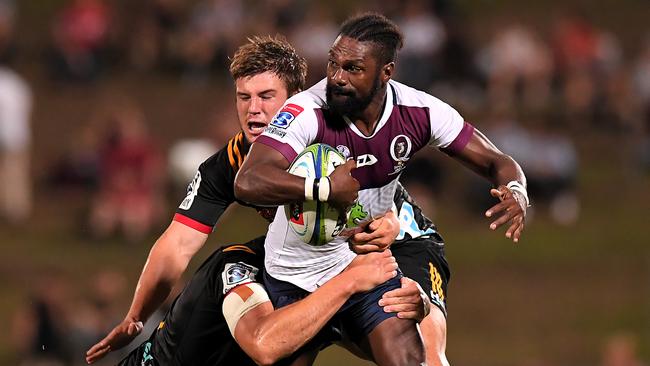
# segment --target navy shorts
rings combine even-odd
[[[329,324],[344,324],[347,332],[354,341],[360,340],[362,337],[366,336],[378,325],[385,320],[397,316],[397,313],[386,313],[378,303],[384,293],[401,287],[400,279],[402,275],[400,271],[397,276],[389,280],[369,291],[352,295],[337,313]],[[276,279],[264,272],[264,284],[266,289],[275,308],[280,308],[286,306],[302,299],[309,295],[309,292],[290,283]]]

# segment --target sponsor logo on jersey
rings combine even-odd
[[[144,350],[142,355],[141,366],[150,366],[154,364],[153,362],[154,358],[151,354],[150,352],[151,352],[152,343],[148,341],[149,342],[146,342],[144,346]]]
[[[357,157],[356,160],[357,168],[359,168],[365,166],[370,166],[376,163],[378,160],[374,155],[370,154],[365,154]]]
[[[287,132],[274,126],[268,126],[265,131],[266,133],[279,136],[281,138],[285,137],[286,133]]]
[[[182,202],[179,207],[184,210],[189,210],[195,198],[198,193],[199,187],[201,183],[201,174],[198,170],[194,178],[187,188],[187,192],[186,196]]]
[[[357,201],[352,207],[350,211],[348,222],[347,226],[351,228],[360,224],[364,220],[368,217],[368,212],[364,210],[364,206]]]
[[[295,203],[290,203],[289,208],[290,206],[290,221],[296,224],[300,225],[304,225],[303,207],[302,202],[299,202]]]
[[[294,104],[288,104],[284,107],[283,107],[273,119],[270,126],[275,126],[279,128],[286,129],[290,124],[298,115],[304,111],[304,108]]]
[[[245,283],[254,282],[256,281],[255,277],[259,271],[256,267],[241,262],[235,263],[227,263],[224,268],[222,275],[222,279],[224,287],[222,292],[225,294],[232,289],[238,285]]]

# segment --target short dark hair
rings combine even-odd
[[[362,42],[374,42],[377,46],[379,60],[385,64],[396,60],[397,51],[403,47],[404,38],[398,26],[393,21],[378,13],[368,12],[357,15],[346,20],[340,27],[339,35],[355,39]]]
[[[248,77],[267,72],[275,73],[285,84],[289,95],[293,94],[304,89],[307,70],[307,63],[305,58],[301,57],[286,39],[283,36],[277,35],[275,37],[267,36],[256,36],[248,38],[248,42],[238,48],[231,60],[230,68],[230,72],[234,80],[244,77]]]

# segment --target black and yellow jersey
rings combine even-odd
[[[205,261],[189,281],[180,295],[176,298],[161,324],[149,340],[151,357],[160,365],[256,365],[239,346],[231,335],[222,312],[223,298],[233,288],[242,284],[261,281],[264,252],[264,236],[243,244],[226,246],[218,249]]]
[[[250,149],[250,144],[241,131],[229,140],[227,145],[201,164],[192,182],[188,185],[187,194],[176,211],[174,220],[207,234],[211,233],[218,220],[223,213],[234,201],[243,205],[255,208],[262,217],[271,221],[275,213],[275,208],[253,206],[237,200],[234,193],[234,181],[237,173]]]

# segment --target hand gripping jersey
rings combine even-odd
[[[350,120],[327,110],[325,95],[326,80],[323,80],[311,88],[288,99],[264,133],[255,141],[276,149],[290,162],[307,146],[317,142],[324,143],[334,147],[345,156],[357,160],[357,168],[351,174],[360,182],[359,201],[352,209],[351,220],[356,224],[362,224],[382,215],[392,208],[399,175],[415,152],[428,145],[453,153],[462,149],[470,139],[473,130],[452,107],[432,96],[392,80],[388,82],[385,106],[372,136],[364,136]],[[307,245],[288,229],[286,217],[281,210],[269,228],[265,245],[265,266],[269,274],[275,278],[292,283],[308,291],[312,291],[342,271],[356,255],[348,247],[346,238],[340,237],[327,244],[317,247]]]

